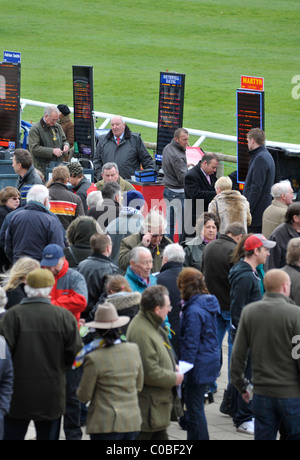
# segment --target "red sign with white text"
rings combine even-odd
[[[245,76],[241,76],[241,88],[244,89],[259,91],[264,91],[264,78],[260,77]]]

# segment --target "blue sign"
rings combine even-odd
[[[20,63],[21,61],[21,53],[19,52],[4,51],[3,54],[3,62],[14,63]]]
[[[161,77],[161,83],[163,84],[180,85],[182,84],[182,76],[180,75],[168,74],[162,74]]]

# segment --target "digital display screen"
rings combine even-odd
[[[259,92],[243,90],[237,90],[237,163],[238,167],[237,172],[237,181],[244,184],[248,170],[249,160],[247,134],[252,128],[259,128],[264,130],[264,92]]]
[[[174,132],[177,128],[182,127],[183,117],[184,94],[185,74],[162,73],[161,71],[160,76],[159,105],[158,121],[157,142],[157,149],[155,159],[157,164],[162,164],[162,153],[165,146],[170,143],[174,136]]]
[[[0,147],[14,149],[19,147],[20,133],[20,64],[4,63],[0,63]]]
[[[94,120],[93,117],[93,68],[88,66],[73,66],[73,79],[74,123],[74,142],[75,140],[74,150],[78,149],[78,153],[84,157],[88,157],[92,160],[94,154],[95,146]]]

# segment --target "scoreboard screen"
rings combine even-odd
[[[5,148],[10,148],[14,149],[19,147],[20,137],[20,64],[6,63],[0,63],[0,147]]]
[[[259,128],[264,130],[264,92],[258,92],[247,90],[238,89],[236,95],[237,93],[237,163],[238,167],[237,172],[237,181],[244,184],[248,170],[249,160],[247,134],[252,128]]]
[[[165,146],[170,143],[174,136],[174,132],[177,128],[182,127],[183,117],[184,96],[185,76],[184,74],[170,73],[162,73],[161,71],[160,76],[159,105],[158,121],[157,142],[157,150],[155,159],[157,164],[162,164],[162,153]]]
[[[94,120],[93,115],[93,68],[89,66],[73,66],[73,84],[74,130],[75,152],[78,147],[78,153],[84,157],[88,157],[92,160],[94,154],[95,146]]]

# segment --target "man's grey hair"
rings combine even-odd
[[[53,105],[48,105],[50,106],[46,106],[44,111],[44,115],[51,116],[52,113],[55,112],[56,112],[59,117],[59,111],[57,107]]]
[[[101,205],[103,201],[102,192],[100,191],[93,191],[88,194],[86,202],[87,202],[87,206],[90,208],[95,207],[98,205],[100,206]]]
[[[115,118],[120,118],[123,124],[125,124],[125,120],[123,116],[119,115],[114,115],[111,117],[111,121]]]
[[[170,244],[166,246],[163,252],[163,257],[167,259],[168,262],[174,262],[183,263],[185,258],[185,252],[183,248],[180,244],[176,243],[172,244]]]
[[[49,199],[49,190],[44,185],[40,184],[37,184],[32,186],[28,192],[27,197],[27,203],[31,201],[35,201],[39,203],[44,205],[46,197],[47,198]]]
[[[115,168],[117,173],[118,171],[119,173],[118,165],[116,163],[112,162],[107,162],[107,163],[103,165],[102,170],[103,173],[105,169],[106,170],[112,170],[110,169]]]
[[[137,246],[131,250],[129,256],[129,260],[135,262],[133,263],[138,263],[140,258],[140,255],[143,253],[149,253],[151,256],[151,252],[148,248],[141,246]]]
[[[47,298],[50,294],[53,287],[37,288],[33,288],[25,284],[24,289],[28,298],[35,297],[40,297]]]
[[[282,194],[286,194],[289,193],[290,189],[292,186],[289,180],[283,180],[278,183],[274,184],[271,188],[271,194],[274,199],[279,198],[280,198]]]

